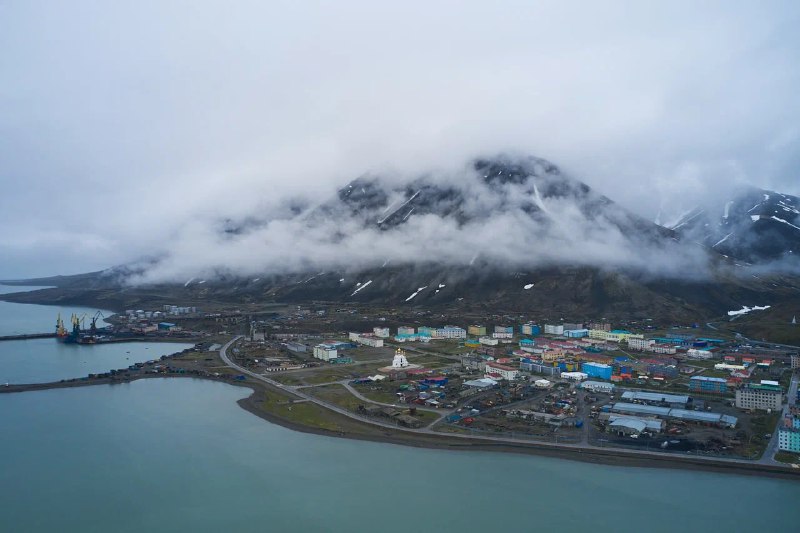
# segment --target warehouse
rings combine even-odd
[[[298,353],[303,353],[307,351],[307,346],[304,344],[296,342],[286,342],[286,348],[290,351]]]
[[[608,418],[607,432],[625,435],[634,435],[639,436],[642,432],[661,433],[665,426],[665,421],[652,418],[645,418],[630,416],[610,415]]]
[[[670,415],[671,408],[665,407],[661,407],[630,403],[620,402],[612,405],[611,410],[614,412],[634,415],[651,416],[657,416],[666,418]]]
[[[732,428],[736,426],[738,419],[732,416],[719,413],[706,412],[664,407],[627,403],[616,403],[611,407],[611,411],[617,413],[647,416],[657,416],[666,419],[670,418],[693,422],[715,425],[721,427]]]
[[[738,419],[735,417],[718,413],[698,411],[693,411],[681,409],[672,409],[670,415],[671,418],[687,421],[715,425],[722,427],[735,428]]]
[[[498,381],[488,378],[480,378],[478,379],[472,380],[464,382],[464,386],[467,387],[479,388],[480,389],[489,388],[497,385]]]
[[[610,383],[595,381],[586,381],[581,384],[582,389],[594,392],[599,392],[611,394],[616,386]]]
[[[689,401],[689,396],[683,395],[677,395],[660,393],[643,391],[627,391],[622,394],[621,399],[630,402],[641,402],[651,404],[668,404],[672,406],[685,406]]]
[[[561,372],[561,378],[572,381],[576,381],[580,382],[590,377],[586,373],[580,372]]]

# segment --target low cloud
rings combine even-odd
[[[483,2],[406,2],[391,4],[342,0],[336,3],[218,2],[7,2],[0,5],[0,139],[0,237],[0,277],[12,277],[97,269],[166,251],[176,257],[206,258],[216,253],[204,247],[217,238],[210,220],[268,219],[275,228],[289,199],[300,197],[311,207],[366,171],[390,180],[425,174],[456,174],[462,162],[481,154],[513,151],[547,158],[628,209],[651,220],[673,219],[702,200],[743,182],[798,195],[800,64],[797,59],[800,6],[795,2],[736,3],[724,2],[512,2],[499,6]],[[267,254],[252,264],[305,262],[305,258],[277,258],[258,250],[237,250],[242,238],[217,244],[232,255]],[[54,250],[71,251],[71,257],[55,260]],[[352,239],[372,240],[368,229]],[[514,257],[536,254],[526,249]]]
[[[171,243],[158,263],[130,281],[134,283],[213,278],[220,275],[245,277],[279,273],[330,271],[357,271],[391,264],[424,263],[462,267],[478,262],[493,267],[525,269],[563,264],[593,266],[611,270],[627,270],[659,277],[702,277],[708,274],[708,255],[696,244],[679,242],[663,231],[556,171],[545,173],[540,166],[537,174],[520,183],[486,182],[483,173],[469,168],[437,178],[430,175],[420,180],[409,177],[404,187],[397,184],[397,176],[388,185],[377,178],[356,182],[356,189],[365,185],[368,200],[352,205],[338,198],[321,202],[295,201],[296,205],[308,206],[298,212],[284,211],[283,217],[227,221],[228,231],[213,220],[198,219],[180,228],[167,240]],[[412,202],[394,218],[405,220],[386,230],[378,223],[411,198]]]

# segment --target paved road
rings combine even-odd
[[[283,390],[290,394],[299,398],[318,405],[342,415],[369,424],[390,429],[418,433],[432,433],[429,429],[425,428],[419,429],[404,428],[397,425],[383,422],[362,417],[348,410],[315,397],[307,394],[302,391],[285,385],[279,382],[248,370],[236,364],[227,356],[227,349],[243,336],[237,336],[220,348],[220,357],[228,366],[240,372],[253,378]]]
[[[416,429],[408,428],[360,416],[348,410],[282,384],[274,380],[248,370],[234,363],[227,355],[227,349],[244,336],[237,336],[223,346],[220,350],[220,357],[227,365],[241,373],[285,391],[290,394],[362,423],[406,433],[419,434],[428,436],[433,435],[456,439],[514,445],[534,445],[541,448],[584,450],[613,450],[621,455],[642,457],[647,456],[680,460],[684,456],[641,450],[631,451],[580,443],[576,444],[551,443],[529,439],[524,439],[450,433],[445,434],[433,431],[430,427]],[[698,455],[692,455],[691,460],[705,460],[736,464],[753,464],[758,462],[744,459],[706,457]]]

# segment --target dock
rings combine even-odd
[[[25,334],[5,336],[0,336],[0,341],[26,340],[29,339],[52,338],[56,337],[56,333],[33,333],[29,334]]]

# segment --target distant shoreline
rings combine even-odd
[[[453,439],[444,434],[418,435],[382,428],[378,433],[370,434],[345,431],[341,432],[297,423],[266,412],[257,406],[263,393],[272,388],[268,385],[253,381],[238,382],[223,378],[190,374],[141,374],[130,377],[116,378],[109,377],[34,384],[0,386],[0,394],[31,392],[45,390],[77,388],[90,386],[129,383],[143,379],[193,378],[248,388],[252,391],[251,395],[236,402],[241,408],[266,421],[296,431],[317,435],[432,449],[463,451],[485,451],[533,455],[615,466],[686,469],[731,474],[776,477],[785,479],[800,480],[800,469],[727,461],[714,459],[651,454],[645,454],[632,450],[567,447],[551,444],[543,445],[539,443],[490,443],[476,439],[465,438]]]

